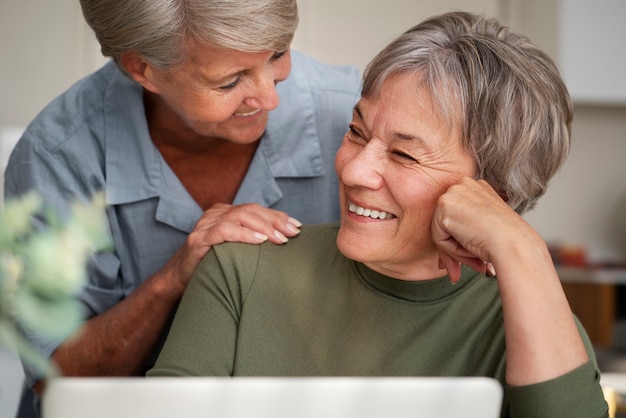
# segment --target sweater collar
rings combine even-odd
[[[412,302],[427,303],[435,303],[444,301],[454,297],[460,294],[471,287],[480,277],[486,277],[469,268],[463,266],[461,278],[456,284],[452,284],[447,275],[429,280],[413,281],[408,281],[396,279],[379,273],[358,262],[353,262],[358,275],[364,281],[370,286],[380,292],[390,296]]]

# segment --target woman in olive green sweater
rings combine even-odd
[[[149,376],[171,375],[232,376],[493,376],[501,381],[506,391],[501,415],[513,417],[605,417],[607,413],[592,348],[586,334],[570,310],[544,240],[519,216],[535,203],[568,154],[572,109],[567,91],[553,61],[524,37],[510,32],[496,21],[461,11],[430,18],[400,36],[373,59],[366,70],[361,100],[354,109],[352,123],[336,158],[342,216],[340,225],[310,226],[285,246],[226,244],[214,247],[197,271],[181,303],[164,349]]]

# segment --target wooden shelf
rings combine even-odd
[[[561,280],[563,288],[570,304],[572,310],[580,320],[587,332],[593,344],[600,347],[611,347],[616,314],[616,285],[626,284],[626,271],[623,267],[615,268],[586,268],[580,267],[558,266],[557,271]]]

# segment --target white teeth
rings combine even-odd
[[[356,205],[356,204],[349,202],[349,211],[361,216],[370,217],[374,219],[390,219],[396,216],[386,212],[364,208]]]
[[[235,113],[236,117],[237,116],[245,117],[254,115],[262,110],[258,109],[256,109],[256,110],[246,113]]]

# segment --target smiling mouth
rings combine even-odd
[[[360,216],[368,217],[374,219],[379,219],[383,220],[386,219],[391,219],[396,217],[395,215],[382,211],[362,207],[350,202],[348,208],[349,211],[356,214]]]
[[[233,115],[237,116],[242,117],[247,117],[252,116],[260,112],[261,110],[262,109],[257,109],[250,112],[242,113],[236,113]]]

